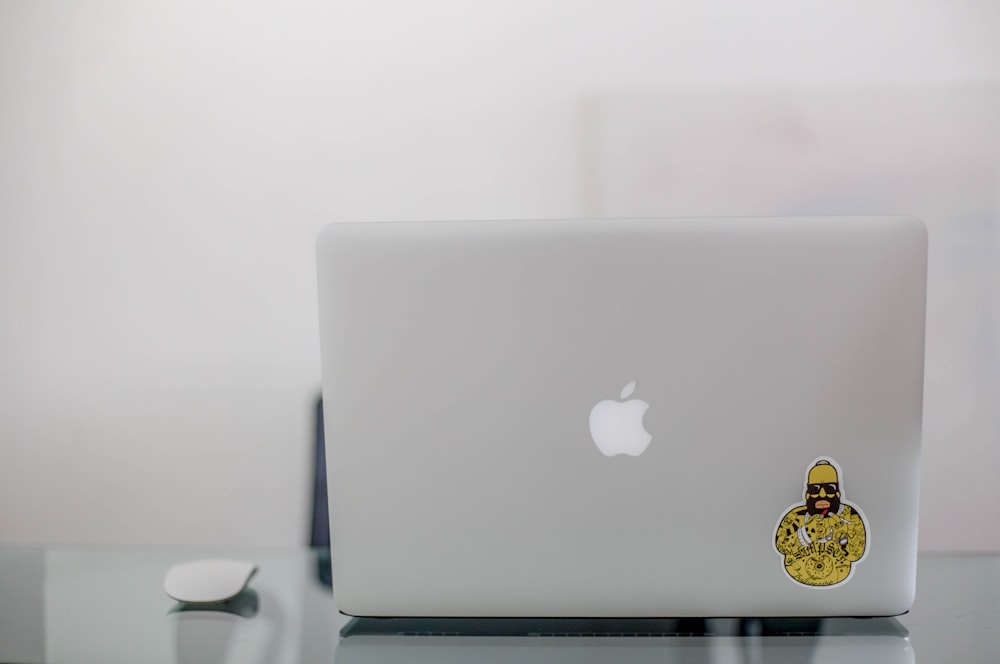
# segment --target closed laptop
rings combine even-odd
[[[908,217],[774,218],[337,223],[324,228],[317,241],[319,296],[334,595],[341,612],[360,616],[658,617],[711,616],[870,616],[908,611],[914,596],[922,397],[927,237],[922,222]]]

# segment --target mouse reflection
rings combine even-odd
[[[247,588],[228,601],[215,603],[177,603],[168,614],[174,621],[177,664],[219,664],[227,660],[231,644],[249,618],[255,616],[259,610],[260,602],[257,592]]]
[[[631,664],[759,664],[775,662],[779,664],[871,663],[886,664],[915,664],[906,629],[892,617],[861,620],[840,618],[804,620],[766,619],[642,620],[396,619],[354,619],[343,629],[335,654],[335,664],[448,664],[453,663],[568,664],[572,662]]]
[[[197,612],[230,614],[244,618],[250,618],[257,614],[260,602],[258,593],[254,589],[246,588],[235,596],[224,602],[202,603],[193,603],[179,602],[170,610],[169,614],[188,613]]]

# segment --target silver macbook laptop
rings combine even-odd
[[[914,597],[922,397],[927,233],[919,220],[904,217],[344,223],[327,226],[318,239],[319,294],[334,593],[339,610],[360,616],[657,617],[714,616],[867,616],[905,613]]]

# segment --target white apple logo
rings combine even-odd
[[[634,392],[636,385],[634,381],[624,387],[619,398],[624,401],[604,400],[596,404],[591,411],[589,421],[591,435],[599,450],[606,456],[625,454],[632,456],[638,456],[646,450],[652,437],[645,429],[642,420],[650,404],[638,399],[625,400]]]

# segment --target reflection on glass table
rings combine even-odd
[[[247,588],[229,601],[206,604],[178,603],[169,613],[174,622],[177,660],[178,664],[194,664],[226,661],[226,654],[231,650],[233,638],[240,638],[242,629],[249,619],[258,613],[260,603],[258,594],[252,589]]]
[[[887,664],[912,664],[914,657],[905,627],[892,617],[867,620],[841,619],[744,619],[670,620],[666,619],[614,620],[549,619],[545,620],[503,619],[482,620],[388,619],[356,619],[343,628],[336,653],[336,664],[455,663],[567,664],[583,661],[631,664],[787,662],[835,663],[876,662]]]
[[[925,555],[920,557],[916,603],[911,613],[895,618],[853,619],[685,619],[591,620],[571,619],[354,619],[339,613],[329,587],[322,582],[323,554],[316,551],[115,551],[0,549],[0,662],[35,663],[137,662],[170,664],[334,662],[338,664],[448,663],[679,662],[756,664],[766,662],[811,663],[838,662],[997,663],[1000,652],[1000,555]],[[261,568],[245,593],[221,605],[183,605],[169,599],[163,591],[163,577],[171,566],[190,559],[218,556],[245,558]]]

